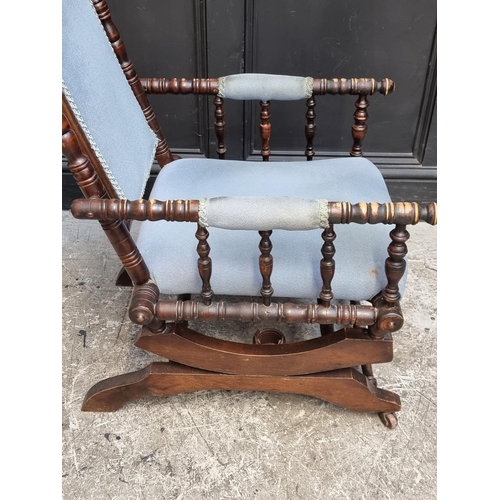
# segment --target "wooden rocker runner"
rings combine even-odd
[[[135,345],[169,360],[98,382],[88,392],[81,408],[85,411],[115,411],[128,401],[147,396],[164,396],[207,389],[294,393],[317,397],[347,409],[379,413],[387,426],[394,429],[401,406],[398,394],[377,387],[372,365],[393,360],[393,334],[404,326],[400,302],[406,280],[407,226],[422,222],[436,224],[436,204],[393,203],[378,168],[362,156],[362,144],[366,131],[368,96],[378,92],[386,96],[395,89],[391,79],[353,78],[320,79],[273,75],[243,74],[211,79],[138,79],[104,0],[63,0],[63,153],[85,198],[73,201],[71,212],[77,218],[98,220],[124,266],[117,284],[134,286],[129,311],[130,320],[141,327]],[[146,94],[213,94],[218,159],[177,159],[172,155]],[[354,143],[348,158],[314,160],[315,95],[357,95],[352,132]],[[257,100],[261,103],[262,162],[226,160],[224,99]],[[270,162],[270,103],[274,100],[302,100],[306,101],[305,162]],[[251,327],[249,337],[235,342],[209,336],[192,328],[193,321],[220,324],[228,321],[277,323],[257,332]],[[321,336],[298,342],[287,342],[279,324],[303,323],[320,325]],[[148,200],[142,199],[154,156],[162,167]],[[133,239],[129,230],[132,221],[141,221],[137,239]]]

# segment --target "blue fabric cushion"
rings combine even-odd
[[[226,99],[245,100],[259,100],[263,101],[276,100],[283,100],[287,101],[303,99],[311,97],[313,88],[313,78],[309,77],[301,77],[281,75],[247,73],[243,73],[219,78],[218,85],[219,90],[218,95]]]
[[[195,199],[223,196],[283,196],[326,199],[330,201],[369,202],[391,202],[386,185],[377,167],[365,158],[339,158],[304,162],[255,162],[202,159],[184,159],[173,162],[160,171],[150,197],[158,200],[175,199]],[[332,287],[336,299],[367,300],[382,290],[386,283],[384,266],[390,241],[389,233],[393,225],[335,225],[336,269]],[[161,292],[167,294],[200,293],[201,281],[197,270],[196,224],[161,221],[153,222],[146,221],[141,224],[138,237],[138,246]],[[271,280],[276,297],[318,298],[322,287],[320,272],[322,229],[301,231],[274,230],[272,236],[274,265]],[[213,268],[211,283],[215,294],[259,296],[262,282],[258,264],[260,236],[257,231],[235,230],[208,228]]]
[[[62,0],[62,66],[63,90],[84,131],[120,198],[136,199],[142,197],[154,157],[157,141],[157,137],[150,128],[138,103],[127,81],[90,0]]]

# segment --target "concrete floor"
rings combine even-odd
[[[62,347],[63,373],[62,491],[64,499],[232,499],[345,499],[356,500],[389,499],[429,500],[437,497],[437,383],[436,228],[423,224],[409,228],[409,275],[406,294],[402,304],[406,322],[402,330],[394,335],[395,345],[394,362],[374,367],[380,387],[398,392],[404,406],[399,414],[399,426],[393,431],[386,429],[375,414],[349,412],[322,401],[304,396],[241,392],[200,392],[167,398],[148,398],[129,403],[114,413],[82,413],[80,408],[84,395],[93,384],[104,378],[144,367],[151,361],[161,359],[132,346],[138,328],[128,320],[127,309],[131,291],[113,284],[120,265],[98,223],[93,221],[76,221],[63,210],[63,336]]]

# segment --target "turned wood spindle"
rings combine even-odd
[[[331,284],[335,273],[335,263],[334,258],[335,252],[335,248],[333,243],[336,237],[333,227],[331,224],[322,232],[322,237],[324,241],[321,251],[323,258],[320,263],[320,270],[323,283],[322,290],[320,294],[320,304],[325,307],[330,307],[333,296]]]
[[[368,118],[367,109],[369,105],[366,95],[361,94],[355,102],[356,110],[354,114],[354,123],[352,126],[353,145],[349,156],[359,157],[363,156],[362,143],[366,135],[367,127],[366,122]]]
[[[214,114],[215,118],[215,122],[214,127],[218,142],[217,148],[216,150],[220,159],[225,159],[225,154],[227,150],[224,140],[225,135],[224,106],[223,108],[224,101],[221,97],[217,96],[214,99],[215,110]]]
[[[169,79],[163,78],[140,78],[141,85],[147,94],[184,94],[207,95],[217,94],[218,90],[218,79],[214,78],[197,78],[193,79],[179,78],[173,78]]]
[[[306,123],[305,128],[305,133],[307,144],[305,154],[307,161],[311,161],[314,157],[315,153],[313,146],[313,141],[315,136],[316,128],[315,120],[316,114],[314,108],[316,106],[316,102],[314,96],[311,96],[307,101]]]
[[[260,104],[261,108],[260,119],[261,117],[260,129],[262,144],[261,156],[263,161],[268,161],[271,154],[270,146],[271,126],[270,119],[271,115],[269,109],[270,105],[269,101],[265,102],[261,101]]]
[[[234,320],[244,322],[256,322],[264,320],[285,323],[331,324],[366,326],[373,325],[377,319],[377,309],[371,306],[351,305],[333,305],[327,308],[316,304],[277,303],[272,302],[268,305],[251,302],[230,303],[222,301],[214,301],[209,306],[199,301],[188,300],[184,301],[180,300],[159,300],[156,305],[156,317],[162,320],[179,322],[180,321],[223,321]]]
[[[62,149],[64,155],[68,161],[68,166],[83,194],[88,198],[93,197],[99,198],[106,195],[106,191],[98,176],[87,157],[81,150],[76,136],[71,129],[68,121],[64,113],[62,116]]]
[[[272,288],[270,279],[273,267],[273,258],[271,254],[272,246],[270,239],[272,232],[271,230],[267,231],[259,231],[261,238],[259,246],[261,253],[259,257],[259,266],[263,281],[262,287],[260,292],[263,299],[263,305],[269,306],[271,302],[271,298],[274,292],[273,288]]]
[[[68,160],[68,165],[84,195],[92,198],[85,201],[98,203],[108,196],[93,167],[81,150],[76,136],[70,128],[68,119],[63,114],[62,129],[62,139],[63,153]],[[110,222],[104,221],[99,221],[115,251],[133,282],[137,284],[142,284],[148,281],[150,277],[149,271],[124,221],[115,220]]]
[[[406,229],[406,225],[399,224],[389,233],[392,241],[388,248],[389,257],[387,259],[385,265],[385,269],[388,282],[382,294],[382,296],[387,305],[392,305],[399,301],[401,297],[399,291],[399,283],[404,274],[406,267],[405,257],[407,253],[407,247],[406,243],[410,235]]]
[[[146,264],[130,233],[126,224],[122,221],[114,221],[110,222],[104,221],[99,221],[115,251],[134,284],[143,284],[150,279],[150,274]]]
[[[160,166],[163,167],[174,159],[158,121],[132,63],[129,59],[123,42],[119,32],[112,20],[108,5],[104,0],[92,0],[96,11],[121,67],[132,90],[140,105],[146,119],[149,125],[158,138],[159,142],[156,149],[156,157]]]
[[[394,81],[388,78],[378,81],[372,78],[337,78],[329,79],[323,78],[313,80],[313,95],[344,95],[348,94],[353,95],[371,95],[378,93],[385,95],[392,93],[395,89],[395,85]]]
[[[209,233],[206,229],[198,224],[196,235],[197,240],[198,238],[197,252],[199,256],[198,263],[198,269],[200,277],[202,281],[202,289],[200,294],[205,305],[210,305],[213,299],[214,293],[211,287],[210,280],[212,272],[212,259],[209,257],[210,249],[208,242]]]

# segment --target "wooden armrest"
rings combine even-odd
[[[378,81],[376,79],[363,77],[364,78],[334,78],[330,79],[322,78],[313,78],[312,95],[343,95],[347,94],[354,95],[372,95],[378,92],[383,95],[387,95],[395,90],[395,85],[394,81],[388,78],[384,78]],[[219,78],[197,78],[193,79],[179,78],[139,78],[140,82],[144,91],[148,94],[190,94],[217,95],[219,91]]]
[[[131,201],[124,199],[106,199],[90,198],[74,200],[70,209],[73,216],[78,219],[92,219],[105,221],[120,220],[148,220],[153,221],[162,220],[182,222],[199,222],[199,200],[168,200],[164,201],[152,200],[139,200]],[[433,202],[423,206],[415,202],[371,203],[328,202],[328,216],[330,224],[346,224],[350,223],[367,224],[416,224],[422,221],[432,225],[437,225],[437,203]]]

